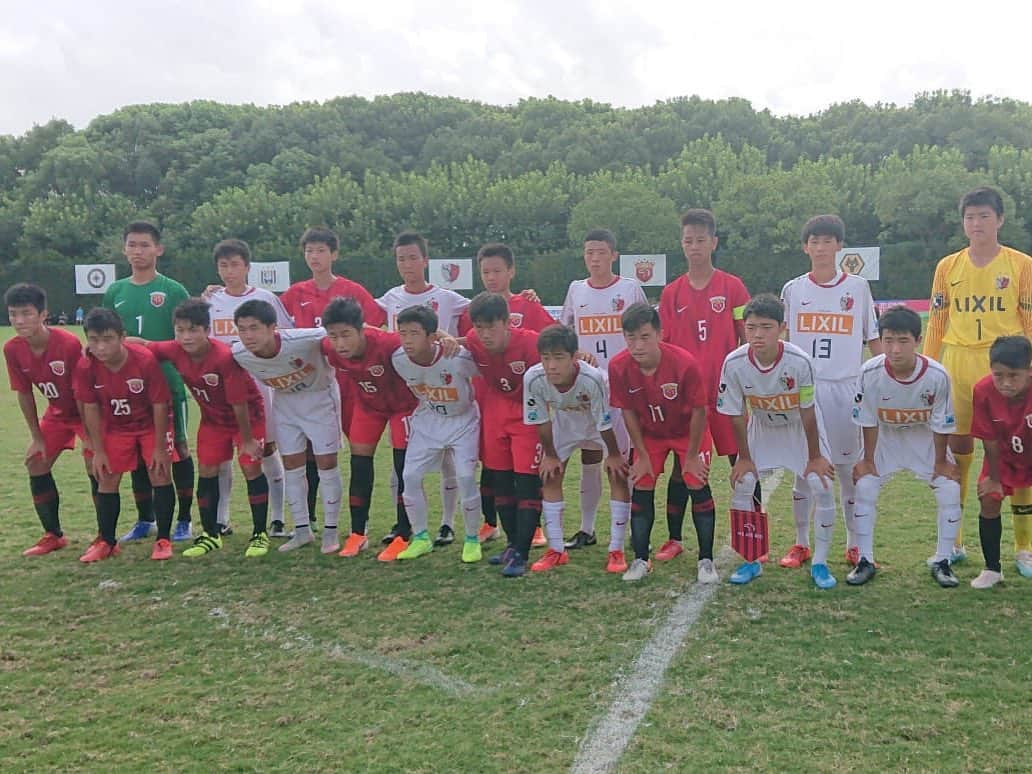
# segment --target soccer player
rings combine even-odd
[[[979,533],[986,568],[970,583],[976,589],[988,589],[1003,581],[1000,559],[1002,526],[1000,516],[1002,498],[1010,497],[1016,533],[1019,518],[1032,518],[1032,344],[1026,336],[1005,336],[996,338],[989,351],[991,373],[974,385],[972,423],[972,435],[982,440],[985,454],[977,492],[980,504]],[[1032,577],[1032,555],[1023,547],[1016,555],[1016,568],[1023,577]]]
[[[354,298],[337,298],[329,303],[321,316],[327,335],[322,347],[329,363],[354,382],[355,404],[348,438],[350,446],[350,472],[349,491],[351,531],[339,555],[343,557],[354,557],[368,546],[367,527],[374,482],[374,454],[385,429],[389,424],[394,469],[400,491],[396,498],[396,535],[377,557],[381,561],[394,561],[399,553],[407,548],[412,532],[403,500],[405,455],[408,442],[410,415],[419,403],[403,379],[395,371],[391,355],[402,346],[399,334],[364,325],[364,309]]]
[[[152,341],[165,341],[174,339],[172,316],[173,309],[190,295],[183,285],[157,271],[157,260],[164,252],[160,232],[154,224],[146,221],[134,221],[125,228],[123,235],[123,251],[131,270],[131,275],[112,284],[104,294],[102,306],[115,311],[121,319],[127,334]],[[191,512],[193,503],[195,470],[189,447],[187,433],[187,397],[182,380],[170,363],[162,367],[171,392],[175,445],[178,459],[172,463],[172,477],[178,497],[179,512],[173,540],[182,542],[191,538]],[[132,474],[133,492],[137,502],[138,522],[121,540],[128,541],[142,539],[150,535],[153,525],[150,474],[140,465]]]
[[[305,261],[312,274],[312,278],[294,283],[279,298],[293,318],[295,327],[317,328],[322,326],[322,315],[328,303],[335,297],[353,298],[362,306],[365,318],[370,325],[380,327],[386,322],[386,316],[368,291],[358,283],[333,273],[333,267],[339,256],[339,240],[335,232],[323,226],[308,228],[303,234],[300,242]],[[354,399],[351,382],[343,372],[335,370],[341,399],[342,430],[347,437],[353,410]],[[306,473],[308,480],[308,500],[311,517],[314,519],[319,481],[318,472],[314,459],[310,456],[306,464]]]
[[[627,466],[610,418],[609,393],[603,371],[577,359],[578,336],[571,328],[561,325],[547,327],[539,336],[537,346],[541,362],[527,370],[524,378],[523,419],[526,424],[536,426],[542,450],[539,473],[542,483],[542,511],[549,548],[530,568],[536,572],[548,571],[569,561],[568,544],[564,542],[562,521],[564,506],[562,487],[567,461],[575,449],[589,450],[598,455],[605,453],[604,463],[610,483],[614,530],[625,529],[630,507],[630,493],[627,478]],[[622,532],[618,538],[622,549]]]
[[[855,533],[858,540],[859,560],[847,577],[849,585],[862,585],[871,579],[876,571],[873,548],[878,498],[883,483],[897,471],[908,470],[930,485],[937,503],[937,547],[932,572],[933,578],[944,588],[955,587],[959,582],[950,567],[949,559],[960,522],[960,493],[957,468],[948,449],[949,437],[955,426],[948,375],[939,363],[917,353],[921,338],[922,322],[918,313],[898,305],[881,314],[879,325],[883,353],[864,363],[858,383],[853,419],[862,429],[864,444],[862,458],[853,468],[856,491]]]
[[[999,231],[1004,222],[1003,199],[995,189],[985,187],[974,189],[963,196],[960,203],[964,232],[969,241],[967,247],[940,260],[934,275],[929,317],[923,353],[941,362],[950,375],[957,427],[950,444],[960,470],[961,504],[966,501],[974,448],[971,430],[973,389],[975,384],[988,374],[988,348],[998,337],[1016,335],[1032,336],[1032,257],[999,243]],[[1015,546],[1018,551],[1032,552],[1032,514],[1014,513]],[[957,563],[966,558],[961,529],[951,561]]]
[[[317,465],[325,520],[321,548],[323,554],[334,553],[340,549],[337,524],[343,490],[343,485],[337,461],[341,442],[339,392],[335,378],[322,353],[321,343],[327,333],[322,329],[301,328],[277,330],[275,309],[267,302],[255,299],[240,305],[234,313],[239,339],[232,349],[233,355],[239,364],[274,391],[268,411],[275,416],[277,443],[282,455],[285,471],[285,494],[295,525],[293,536],[277,549],[282,552],[292,551],[314,541],[309,521],[306,468],[307,448],[310,443]]]
[[[268,480],[262,471],[262,460],[265,447],[265,412],[263,399],[254,380],[234,359],[230,347],[210,336],[211,326],[208,303],[200,299],[188,299],[175,308],[174,317],[175,340],[171,342],[147,342],[146,346],[160,362],[172,362],[197,401],[201,414],[197,437],[197,453],[199,468],[197,493],[203,531],[182,554],[191,557],[200,557],[222,547],[223,529],[218,520],[219,502],[219,471],[226,462],[232,462],[234,447],[238,450],[238,462],[246,479],[253,526],[245,557],[266,556],[269,548],[267,529],[269,494]]]
[[[74,396],[82,406],[84,424],[91,448],[93,472],[98,481],[97,512],[99,535],[79,560],[86,563],[104,560],[119,554],[116,531],[120,508],[119,485],[123,474],[134,470],[142,457],[153,488],[153,506],[157,524],[157,537],[151,555],[152,560],[172,559],[171,531],[175,501],[170,470],[174,457],[174,439],[170,424],[170,390],[159,364],[147,349],[125,342],[125,330],[120,316],[108,308],[97,307],[87,314],[84,323],[89,353],[77,365],[74,377]]]
[[[541,483],[538,474],[540,447],[536,429],[523,423],[523,390],[525,372],[540,361],[537,346],[538,334],[533,330],[512,325],[509,300],[501,294],[485,292],[474,298],[469,308],[473,328],[465,338],[465,344],[483,377],[482,386],[477,395],[482,420],[481,461],[493,491],[493,498],[507,538],[507,549],[489,559],[490,564],[500,565],[505,577],[519,577],[525,573],[530,550],[539,519]]]
[[[428,534],[428,506],[422,480],[428,472],[441,469],[447,452],[452,456],[465,530],[462,561],[470,564],[483,558],[478,534],[480,502],[475,475],[478,454],[480,417],[473,395],[472,378],[478,374],[477,367],[467,351],[461,350],[453,357],[445,358],[443,347],[432,338],[438,330],[439,322],[431,307],[420,305],[403,310],[395,319],[402,345],[391,357],[395,370],[420,402],[410,419],[410,435],[403,473],[405,507],[411,523],[412,537],[407,548],[397,555],[398,560],[414,559],[431,552],[434,546]]]
[[[650,571],[649,552],[651,532],[655,517],[654,491],[656,479],[663,473],[666,459],[672,452],[679,463],[681,472],[693,486],[689,491],[693,504],[693,517],[699,544],[698,581],[704,583],[720,582],[713,564],[713,545],[715,514],[713,498],[707,482],[711,442],[706,429],[706,411],[708,392],[699,364],[690,353],[663,341],[659,313],[647,303],[634,303],[622,314],[622,326],[628,348],[611,359],[609,371],[611,405],[622,410],[633,449],[630,477],[633,483],[630,514],[632,543],[636,557],[624,575],[624,580],[640,580]],[[623,535],[627,516],[621,503],[611,502],[612,522],[609,571],[614,571],[623,562]],[[676,534],[680,534],[681,524],[675,523]]]
[[[648,301],[638,281],[614,275],[613,264],[619,257],[615,238],[609,230],[597,229],[586,233],[583,248],[584,261],[589,275],[587,279],[574,281],[569,286],[560,317],[561,324],[573,329],[583,349],[595,357],[601,370],[606,373],[611,359],[626,348],[621,326],[621,314],[630,304]],[[602,495],[601,450],[583,449],[581,453],[582,473],[580,497],[581,511],[580,529],[564,544],[568,550],[596,544],[594,531],[598,505]],[[627,451],[630,442],[618,409],[610,412],[613,429],[621,450]]]
[[[211,337],[231,347],[238,339],[234,316],[236,309],[248,300],[259,299],[269,302],[276,311],[278,329],[294,328],[291,318],[277,296],[264,288],[249,286],[248,277],[252,257],[249,245],[244,240],[228,239],[217,243],[213,251],[213,259],[223,287],[213,287],[206,299],[210,305]],[[261,466],[268,483],[269,537],[286,537],[283,512],[284,502],[284,473],[282,460],[275,444],[275,426],[271,422],[271,415],[266,411],[265,440]],[[220,465],[218,521],[223,535],[230,534],[229,519],[229,505],[232,488],[232,460]],[[267,407],[273,393],[266,385],[255,381]]]
[[[441,331],[453,337],[458,333],[458,323],[462,313],[470,303],[468,299],[449,289],[436,286],[427,282],[426,276],[429,265],[428,246],[424,237],[416,232],[407,231],[398,234],[393,243],[393,251],[402,284],[389,290],[376,300],[386,313],[387,331],[398,331],[397,318],[401,312],[413,306],[421,305],[430,308],[438,319]],[[455,464],[449,451],[444,457],[442,471],[441,494],[443,507],[442,524],[433,545],[442,546],[454,543],[454,517],[457,506],[457,485],[455,477]],[[388,545],[398,535],[394,528],[381,541]]]
[[[85,436],[73,388],[73,374],[82,354],[82,345],[78,337],[64,330],[48,328],[44,323],[47,316],[47,298],[44,289],[32,284],[18,283],[7,290],[3,298],[15,336],[6,342],[3,349],[12,391],[17,393],[19,407],[28,428],[31,440],[24,457],[34,506],[44,532],[38,543],[23,551],[23,556],[39,556],[67,547],[68,541],[62,530],[59,516],[60,496],[51,471],[62,451],[74,449],[76,436],[84,442]],[[47,408],[40,419],[33,391],[34,386],[47,401]],[[94,493],[97,487],[87,461],[87,470]]]
[[[861,429],[851,419],[856,383],[863,362],[865,343],[873,356],[881,353],[873,298],[867,279],[838,270],[835,257],[845,242],[845,225],[837,215],[818,215],[807,221],[802,232],[802,245],[811,262],[811,271],[787,282],[782,290],[781,299],[784,304],[788,338],[812,359],[816,379],[815,394],[823,419],[823,427],[835,467],[847,535],[846,559],[851,566],[858,562],[857,540],[854,531],[855,496],[852,467],[861,458]],[[812,489],[801,485],[793,493],[793,514],[796,527],[796,543],[780,561],[783,567],[800,567],[812,554],[809,544],[811,501],[809,495]]]
[[[733,488],[732,511],[753,511],[755,484],[761,474],[783,467],[796,475],[794,491],[805,492],[816,501],[816,547],[810,574],[818,588],[831,589],[838,583],[827,567],[836,514],[832,485],[835,473],[821,426],[820,409],[814,398],[814,366],[808,355],[796,345],[780,340],[785,328],[785,310],[779,299],[771,294],[759,294],[750,301],[743,313],[747,342],[725,358],[718,390],[718,410],[732,418],[739,454],[730,476]],[[737,584],[747,584],[763,572],[760,561],[746,561],[731,575],[730,582]]]

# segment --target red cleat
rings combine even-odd
[[[628,567],[625,556],[623,551],[617,550],[615,551],[610,551],[608,555],[608,559],[606,571],[610,573],[622,573],[626,571]]]
[[[478,533],[478,538],[481,544],[488,542],[497,538],[500,532],[498,526],[493,526],[485,522],[481,526]]]
[[[535,572],[543,572],[548,571],[558,566],[567,564],[569,560],[569,555],[567,551],[558,552],[550,548],[540,559],[531,565],[531,570]]]
[[[796,543],[789,551],[779,562],[782,567],[789,568],[799,568],[803,563],[811,558],[812,554],[811,548]]]
[[[855,567],[858,563],[860,558],[859,553],[859,548],[856,546],[852,546],[845,550],[845,561],[851,566]]]
[[[534,535],[532,539],[532,547],[541,547],[546,546],[548,542],[546,538],[543,533],[542,529],[539,526],[535,531]]]
[[[392,562],[396,560],[398,555],[408,547],[408,541],[397,535],[387,547],[380,552],[377,557],[378,561],[385,562]]]
[[[667,540],[655,555],[656,560],[661,561],[666,561],[674,559],[684,551],[683,546],[680,541],[672,540]]]
[[[171,541],[164,538],[158,538],[155,542],[150,559],[155,560],[167,560],[172,558],[173,554]]]
[[[111,545],[98,536],[91,544],[87,550],[80,558],[80,562],[86,563],[90,563],[99,561],[120,555],[120,546],[116,543],[115,545]]]
[[[68,539],[64,536],[58,536],[48,531],[35,545],[23,551],[22,555],[26,557],[39,556],[64,548],[68,545]]]

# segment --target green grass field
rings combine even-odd
[[[232,520],[244,528],[220,552],[201,560],[148,561],[150,545],[129,545],[118,559],[84,567],[77,560],[96,530],[79,456],[64,455],[56,470],[69,549],[34,561],[18,555],[40,535],[21,461],[27,438],[12,393],[0,394],[0,421],[6,442],[0,449],[0,770],[212,770],[559,771],[571,767],[587,730],[615,697],[613,688],[686,590],[693,593],[695,569],[694,535],[685,532],[690,551],[634,586],[603,572],[608,513],[600,513],[600,546],[573,553],[571,564],[551,574],[507,582],[486,564],[462,566],[457,544],[409,565],[380,565],[369,551],[356,560],[320,556],[314,549],[244,561],[248,514],[238,484]],[[805,572],[771,568],[748,588],[720,587],[678,650],[654,703],[617,766],[620,771],[773,770],[1028,770],[1032,716],[1028,641],[1032,585],[1013,570],[1009,518],[1004,519],[1005,586],[977,593],[966,584],[981,567],[974,518],[966,518],[970,562],[957,568],[963,586],[942,591],[923,566],[934,545],[934,500],[922,484],[900,477],[884,488],[877,543],[881,572],[869,586],[817,592]],[[791,544],[790,485],[786,480],[769,500],[776,555]],[[378,537],[389,528],[388,455],[381,450],[371,534]],[[721,546],[727,542],[726,464],[716,463],[714,481]],[[567,521],[569,534],[578,518],[574,482]],[[837,549],[831,567],[842,582],[847,570]],[[128,527],[135,513],[129,501],[119,527]],[[659,523],[652,543],[665,541],[666,525]],[[719,568],[726,579],[731,561],[725,552]]]

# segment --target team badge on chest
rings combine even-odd
[[[673,400],[677,398],[678,394],[678,387],[677,383],[666,383],[661,385],[662,395],[669,400]]]
[[[1010,278],[1004,275],[1000,275],[995,278],[995,285],[996,289],[1001,291],[1005,289],[1009,286]]]
[[[375,377],[379,377],[383,376],[384,372],[384,367],[381,365],[371,365],[368,370],[371,376]]]
[[[524,315],[518,312],[510,312],[510,327],[515,328],[521,328],[523,323]]]
[[[216,373],[207,373],[202,375],[202,378],[205,383],[206,384],[211,387],[216,387],[219,383],[219,375]]]
[[[722,313],[726,307],[726,296],[714,296],[709,299],[711,308],[714,313]]]
[[[854,299],[852,295],[847,291],[840,299],[840,307],[842,311],[849,311],[853,309],[854,303]]]
[[[525,373],[526,364],[525,361],[513,361],[509,363],[511,371],[516,375],[521,375]]]
[[[127,387],[132,394],[141,394],[144,389],[144,380],[137,378],[131,378],[126,381]]]
[[[613,312],[619,312],[623,310],[625,305],[625,301],[619,294],[611,299],[611,307]]]
[[[162,307],[165,303],[166,298],[166,294],[160,291],[150,292],[150,302],[153,307],[158,308]]]
[[[787,390],[791,390],[795,388],[796,382],[794,377],[787,373],[783,373],[779,380],[781,385],[783,389]]]
[[[441,378],[445,385],[449,385],[453,382],[453,377],[451,373],[446,370],[442,370],[440,373]]]
[[[48,363],[48,364],[52,372],[55,376],[62,376],[66,373],[65,362],[63,361],[52,361]]]

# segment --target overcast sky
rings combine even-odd
[[[397,0],[179,0],[173,3],[148,0],[0,0],[0,133],[18,134],[55,116],[82,128],[94,117],[127,104],[208,99],[235,103],[278,104],[352,94],[367,96],[416,90],[507,105],[529,95],[586,98],[632,107],[680,95],[698,94],[706,98],[743,97],[778,114],[808,114],[849,99],[907,104],[918,90],[963,88],[978,96],[1006,96],[1032,101],[1032,60],[1027,53],[1032,15],[1023,4],[993,1],[980,3],[834,2],[659,2],[655,0],[495,0],[436,2]]]

